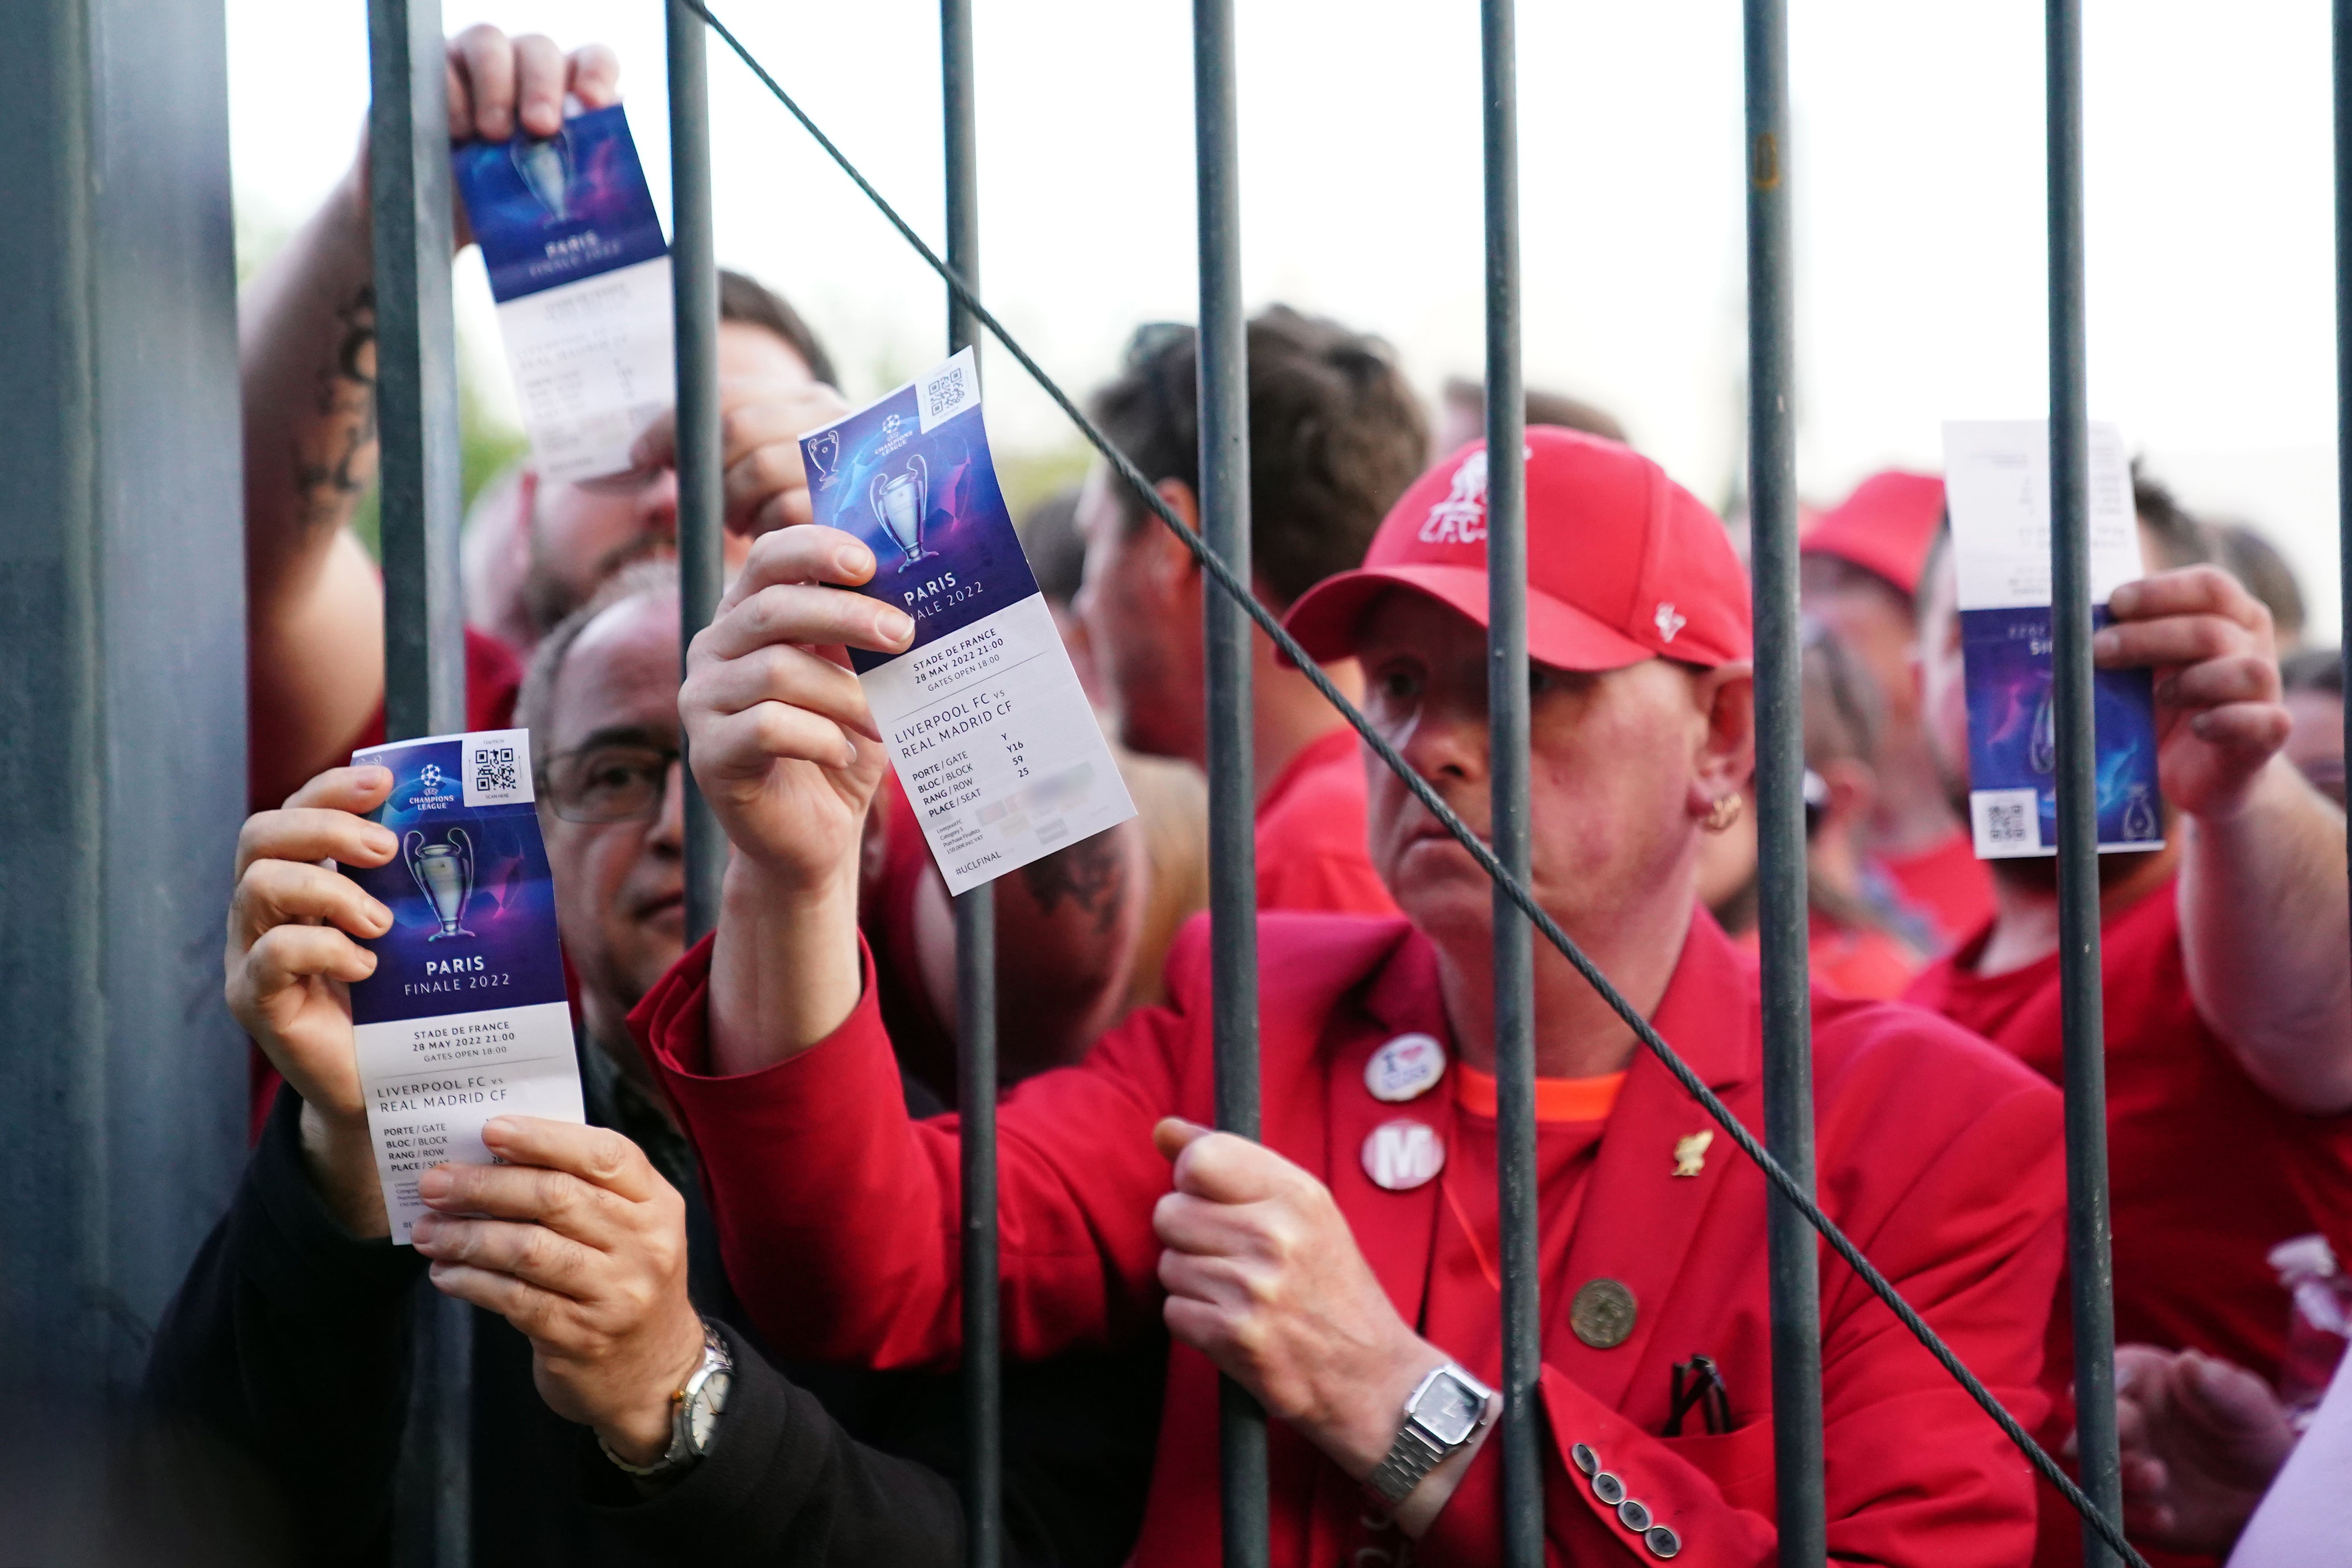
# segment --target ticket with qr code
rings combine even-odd
[[[856,534],[873,550],[878,566],[863,592],[902,608],[917,624],[913,647],[896,657],[852,650],[852,658],[891,757],[950,892],[959,894],[1134,816],[1136,811],[1016,535],[992,463],[974,358],[969,348],[839,422],[801,437],[816,522]]]
[[[550,870],[536,811],[528,731],[508,729],[395,742],[356,752],[352,763],[385,766],[394,774],[392,793],[373,816],[399,842],[394,859],[377,868],[339,868],[394,913],[391,931],[366,943],[378,957],[376,972],[350,987],[359,1072],[394,1240],[405,1244],[422,1206],[416,1180],[442,1161],[487,1162],[480,1129],[494,1115],[515,1113],[580,1122],[584,1114]]]
[[[1951,525],[1969,717],[1971,834],[1980,859],[2055,855],[2057,743],[2053,679],[2050,459],[2045,421],[1949,422],[1945,426],[1946,489]],[[2145,669],[2095,670],[2094,687],[2099,849],[2103,852],[2160,848],[2164,834],[2150,674]],[[2144,574],[2126,448],[2116,426],[2093,423],[2088,440],[2089,584],[2094,627],[2107,621],[2106,600],[2116,588]]]
[[[674,400],[674,306],[667,249],[623,108],[617,105],[569,117],[555,137],[461,143],[452,153],[455,179],[482,251],[536,471],[545,483],[575,482],[626,473],[633,439]]]

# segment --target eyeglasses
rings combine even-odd
[[[682,755],[677,748],[633,744],[607,744],[584,747],[546,760],[539,770],[541,792],[552,810],[562,819],[583,824],[608,824],[656,817],[663,807],[670,770]]]

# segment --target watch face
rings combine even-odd
[[[1485,1409],[1485,1400],[1453,1376],[1440,1376],[1424,1393],[1412,1410],[1413,1419],[1444,1446],[1449,1448],[1463,1443],[1475,1432]]]
[[[707,1453],[715,1434],[718,1417],[723,1411],[731,1385],[731,1373],[720,1369],[709,1374],[692,1401],[688,1415],[688,1435],[690,1443],[698,1455]]]

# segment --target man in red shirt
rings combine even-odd
[[[2352,1004],[2343,817],[2279,754],[2289,732],[2266,610],[2227,573],[2201,565],[2162,572],[2116,591],[2094,651],[2101,666],[2154,668],[2161,785],[2172,820],[2161,852],[2102,857],[2105,1037],[2117,1339],[2175,1350],[2193,1347],[2274,1377],[2290,1306],[2264,1256],[2291,1236],[2325,1232],[2341,1253],[2352,1248]],[[2045,858],[1994,861],[1997,913],[1989,926],[1916,983],[1908,997],[1990,1038],[2054,1081],[2063,1077],[2055,864]],[[1924,716],[1958,804],[1967,799],[1967,718],[1959,627],[1949,549],[1938,549],[1922,585],[1920,632]],[[2061,1294],[2043,1377],[2057,1405],[2042,1438],[2054,1447],[2071,1430],[2072,1322]],[[2044,1492],[2043,1564],[2079,1560],[2079,1526],[2053,1493]],[[2168,549],[2160,536],[2143,542],[2159,561]]]
[[[1383,514],[1425,463],[1427,427],[1419,405],[1381,342],[1277,306],[1249,322],[1248,341],[1254,591],[1270,608],[1282,612],[1314,582],[1357,565]],[[1087,544],[1084,582],[1074,605],[1117,711],[1122,742],[1137,752],[1206,763],[1202,596],[1209,588],[1188,550],[1100,464],[1082,491],[1076,523]],[[1394,911],[1366,853],[1363,766],[1352,731],[1300,672],[1280,666],[1264,638],[1252,639],[1258,907],[1390,914]],[[1170,325],[1139,331],[1121,372],[1093,401],[1098,422],[1188,526],[1198,527],[1196,346],[1192,330]],[[1331,672],[1352,697],[1360,678],[1344,662]]]
[[[364,147],[333,193],[247,286],[240,301],[240,374],[244,410],[251,795],[256,808],[273,807],[311,776],[382,737],[383,616],[381,577],[350,521],[376,469],[373,278]],[[509,593],[475,600],[486,624],[467,627],[467,728],[507,726],[531,644],[588,599],[619,564],[670,547],[676,530],[676,476],[656,459],[634,486],[540,486],[526,468],[509,491],[507,514],[474,520],[499,535],[501,549],[468,551],[477,574],[502,575]],[[593,110],[618,101],[619,63],[611,49],[593,44],[566,56],[544,36],[509,37],[486,25],[471,27],[449,42],[452,141],[555,132],[568,94]],[[825,353],[789,305],[747,278],[725,276],[719,345],[724,404],[792,402],[780,420],[797,434],[841,409]],[[459,247],[472,242],[461,203],[455,213]]]
[[[1139,1564],[1209,1564],[1217,1556],[1216,1373],[1236,1376],[1272,1413],[1273,1562],[1294,1565],[1393,1560],[1414,1536],[1436,1561],[1499,1557],[1499,1464],[1484,1447],[1499,1367],[1489,883],[1402,784],[1383,771],[1370,785],[1370,855],[1406,920],[1270,913],[1260,920],[1265,1144],[1205,1132],[1213,1074],[1205,928],[1195,923],[1171,958],[1171,1006],[1131,1015],[1083,1062],[1029,1079],[1000,1109],[1004,1334],[1016,1358],[1129,1340],[1162,1316],[1176,1342]],[[735,844],[719,923],[631,1016],[703,1159],[732,1279],[764,1331],[799,1352],[897,1366],[950,1361],[959,1350],[955,1124],[908,1121],[856,917],[859,819],[887,763],[838,644],[897,650],[912,628],[892,607],[823,586],[865,580],[872,556],[848,534],[800,528],[762,538],[696,655],[680,700],[698,777]],[[1763,1184],[1559,954],[1543,948],[1535,961],[1548,1535],[1553,1562],[1768,1563],[1775,1552]],[[1719,522],[1653,464],[1616,444],[1540,427],[1528,432],[1535,891],[1549,910],[1750,1126],[1761,1120],[1759,978],[1695,900],[1698,845],[1753,764],[1748,587]],[[2013,1060],[1925,1014],[1819,994],[1814,1002],[1819,1182],[1825,1205],[2005,1402],[2039,1417],[2034,1382],[2059,1247],[2057,1097]],[[1929,1356],[1846,1271],[1822,1277],[1829,1545],[1842,1559],[2006,1568],[2030,1548],[2032,1489],[2024,1464]],[[1487,821],[1486,510],[1471,447],[1441,463],[1399,500],[1365,563],[1301,599],[1290,621],[1310,652],[1361,659],[1368,714],[1475,831]],[[1727,1397],[1676,1417],[1675,1366],[1701,1354],[1720,1369]],[[655,1410],[674,1386],[614,1348],[615,1405]],[[499,1268],[521,1243],[483,1225],[467,1241]]]

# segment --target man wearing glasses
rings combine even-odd
[[[743,1333],[690,1147],[650,1081],[625,1017],[684,949],[677,571],[665,559],[625,568],[539,645],[516,713],[531,733],[540,814],[580,1019],[579,1050],[589,1129],[538,1123],[540,1142],[462,1178],[514,1184],[503,1200],[452,1204],[543,1228],[541,1251],[577,1255],[549,1315],[500,1300],[513,1324],[478,1313],[474,1365],[473,1538],[477,1561],[547,1568],[747,1560],[811,1568],[912,1568],[961,1562],[960,1396],[953,1377],[887,1378],[770,1362]],[[349,1012],[333,985],[351,944],[306,920],[372,934],[352,914],[355,885],[316,868],[322,858],[374,864],[360,819],[390,785],[382,769],[321,773],[279,811],[257,814],[242,836],[228,962],[231,1008],[291,1086],[278,1098],[232,1211],[205,1247],[156,1337],[149,1392],[161,1411],[255,1461],[290,1512],[305,1564],[389,1562],[387,1500],[406,1398],[404,1304],[420,1272],[468,1260],[422,1229],[415,1251],[390,1246],[355,1077]],[[1009,1562],[1106,1566],[1125,1557],[1141,1513],[1164,1352],[1157,1346],[1007,1371],[1003,1454]],[[614,1347],[653,1343],[678,1285],[733,1359],[723,1447],[671,1464],[642,1483],[598,1456],[588,1428],[632,1464],[656,1460],[604,1415],[630,1360]],[[912,1076],[903,1092],[918,1115],[944,1106]]]

